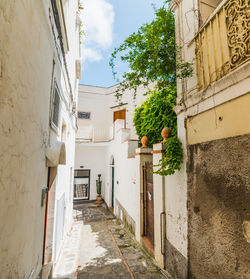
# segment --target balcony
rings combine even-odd
[[[95,126],[91,125],[85,126],[80,126],[77,132],[76,139],[77,142],[86,143],[93,143],[108,142],[114,139],[115,136],[120,130],[125,128],[125,124],[124,120],[118,119],[108,128],[108,127]]]
[[[195,38],[197,72],[198,86],[199,90],[205,88],[214,82],[218,80],[250,59],[250,9],[248,0],[223,0],[208,18]]]

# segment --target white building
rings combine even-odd
[[[80,85],[78,103],[78,130],[76,138],[75,183],[75,202],[86,200],[92,201],[96,199],[96,181],[101,173],[102,187],[102,193],[104,200],[117,217],[122,220],[135,236],[138,242],[142,243],[155,258],[159,265],[164,269],[166,261],[164,254],[169,246],[168,242],[174,243],[181,251],[185,249],[187,243],[185,238],[186,234],[186,210],[183,206],[185,199],[181,194],[182,183],[185,179],[185,167],[173,176],[165,177],[147,171],[147,167],[158,164],[163,155],[164,147],[162,143],[155,144],[153,148],[138,148],[138,139],[133,123],[134,108],[139,105],[147,98],[142,94],[146,91],[143,87],[138,91],[136,101],[133,100],[133,92],[126,90],[122,100],[122,105],[117,104],[115,94],[116,86],[108,88]],[[181,140],[183,128],[180,127],[180,134]],[[183,231],[178,230],[179,226],[183,226]]]
[[[46,264],[56,262],[61,248],[64,235],[69,231],[72,221],[72,204],[74,157],[74,142],[76,127],[75,111],[80,74],[79,63],[80,52],[79,43],[79,31],[80,21],[78,17],[78,0],[13,1],[3,0],[0,4],[0,132],[0,187],[1,191],[0,200],[0,262],[1,278],[36,278]]]
[[[101,174],[103,196],[108,206],[114,209],[114,214],[119,215],[119,207],[126,208],[129,216],[133,219],[132,223],[135,223],[138,213],[136,202],[138,198],[135,185],[136,176],[135,159],[134,154],[138,145],[138,138],[133,123],[133,116],[135,107],[141,104],[145,98],[145,88],[140,88],[134,101],[132,91],[127,90],[122,99],[122,104],[117,103],[115,93],[117,86],[106,88],[93,86],[79,85],[79,91],[78,114],[78,130],[76,138],[76,145],[75,176],[79,177],[74,179],[76,184],[86,184],[86,189],[82,190],[80,186],[76,186],[75,198],[78,199],[96,200],[96,181],[98,178],[98,174]],[[89,170],[89,179],[80,176],[88,176],[88,171],[85,170]]]

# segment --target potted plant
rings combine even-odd
[[[102,199],[101,190],[102,187],[101,174],[98,174],[98,180],[96,180],[96,185],[97,195],[96,200],[98,203],[102,203]]]

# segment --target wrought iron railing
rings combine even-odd
[[[221,78],[250,59],[250,4],[249,0],[229,0],[223,2],[202,28],[195,38],[198,85],[199,89],[205,88],[213,82]]]

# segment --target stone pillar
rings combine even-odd
[[[151,151],[152,153],[152,148],[146,147],[142,148],[137,148],[136,151],[135,156],[137,164],[136,163],[137,169],[137,176],[136,178],[138,190],[138,198],[139,196],[138,203],[138,208],[137,213],[138,211],[138,217],[136,221],[136,228],[135,232],[136,240],[141,243],[141,238],[143,231],[143,167],[146,161],[147,162],[152,162],[152,156]]]
[[[165,215],[165,177],[157,174],[153,174],[154,192],[154,243],[155,259],[161,268],[164,268],[164,257],[163,253],[165,252],[165,234],[166,228],[165,219],[166,221]],[[153,149],[152,153],[153,155],[153,165],[157,165],[162,158],[164,152],[166,148],[166,145],[162,143],[158,143],[153,145]],[[154,167],[154,171],[158,168]]]

